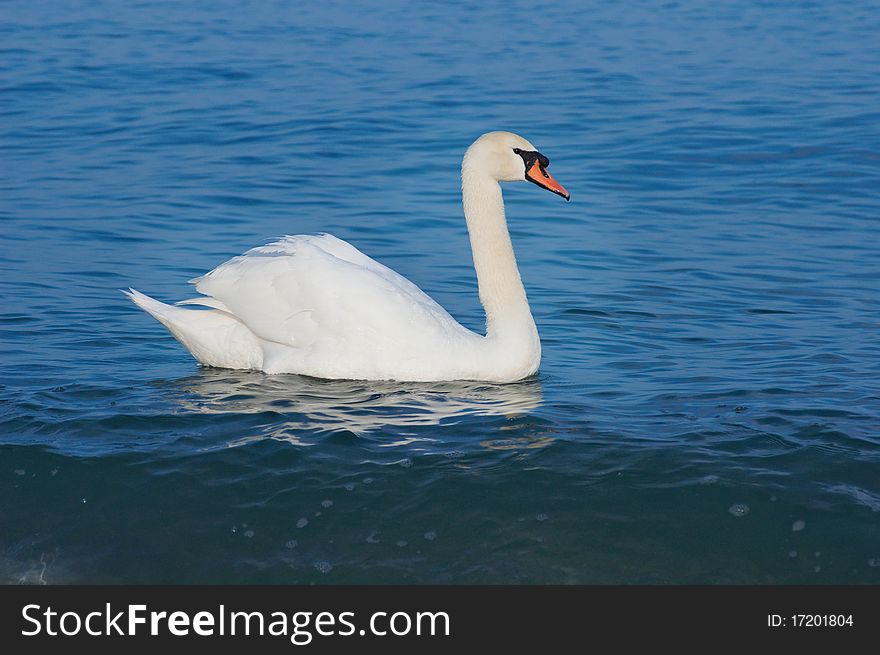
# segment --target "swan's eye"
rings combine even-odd
[[[522,152],[522,150],[518,148],[513,148],[513,152],[518,155],[520,155]]]

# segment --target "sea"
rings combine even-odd
[[[873,2],[635,0],[629,3],[489,0],[474,2],[27,1],[0,6],[0,583],[522,584],[879,584],[880,575],[880,6]],[[249,249],[285,234],[333,233],[412,280],[473,331],[485,329],[460,198],[460,157],[475,137],[494,129],[521,133],[551,160],[550,171],[573,195],[570,204],[529,184],[505,184],[507,220],[544,351],[539,374],[515,384],[336,381],[200,367],[160,324],[132,305],[119,290],[133,287],[168,303],[195,295],[186,281]]]

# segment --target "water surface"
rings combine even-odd
[[[216,1],[203,3],[6,2],[0,10],[0,296],[0,580],[7,582],[296,583],[880,583],[880,206],[879,11],[874,3],[734,2],[539,3],[486,2],[470,5],[385,2],[367,6]],[[526,184],[505,187],[509,223],[545,352],[539,376],[514,385],[365,383],[200,368],[160,325],[128,303],[117,289],[132,286],[168,302],[192,295],[185,282],[232,256],[281,234],[330,231],[407,276],[474,330],[483,322],[460,204],[458,170],[463,151],[477,135],[496,128],[522,133],[551,158],[554,175],[573,193],[571,204]]]

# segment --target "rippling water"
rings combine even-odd
[[[379,3],[359,8],[327,0],[293,7],[285,3],[3,3],[0,25],[0,250],[2,307],[0,354],[0,580],[9,582],[880,583],[880,114],[878,108],[880,10],[872,3],[759,2],[530,3]],[[284,233],[332,232],[409,277],[472,329],[483,321],[460,206],[458,169],[463,151],[476,136],[493,128],[521,132],[553,160],[553,173],[574,194],[571,205],[530,185],[508,185],[505,191],[515,247],[543,341],[544,359],[539,376],[516,385],[365,383],[201,369],[161,327],[117,292],[132,285],[167,302],[189,296],[186,281],[247,248]]]

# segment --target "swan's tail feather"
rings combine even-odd
[[[225,303],[215,298],[208,296],[202,296],[194,298],[179,301],[175,303],[176,306],[191,305],[203,306],[218,310],[234,316]]]
[[[223,306],[208,310],[194,310],[163,303],[134,289],[121,290],[133,302],[165,326],[171,333],[200,363],[210,366],[245,369],[258,369],[262,367],[263,354],[259,341],[253,333]],[[190,300],[182,304],[196,304]]]
[[[139,307],[168,327],[165,321],[170,321],[173,314],[174,307],[161,302],[150,297],[130,287],[128,290],[120,290]]]

